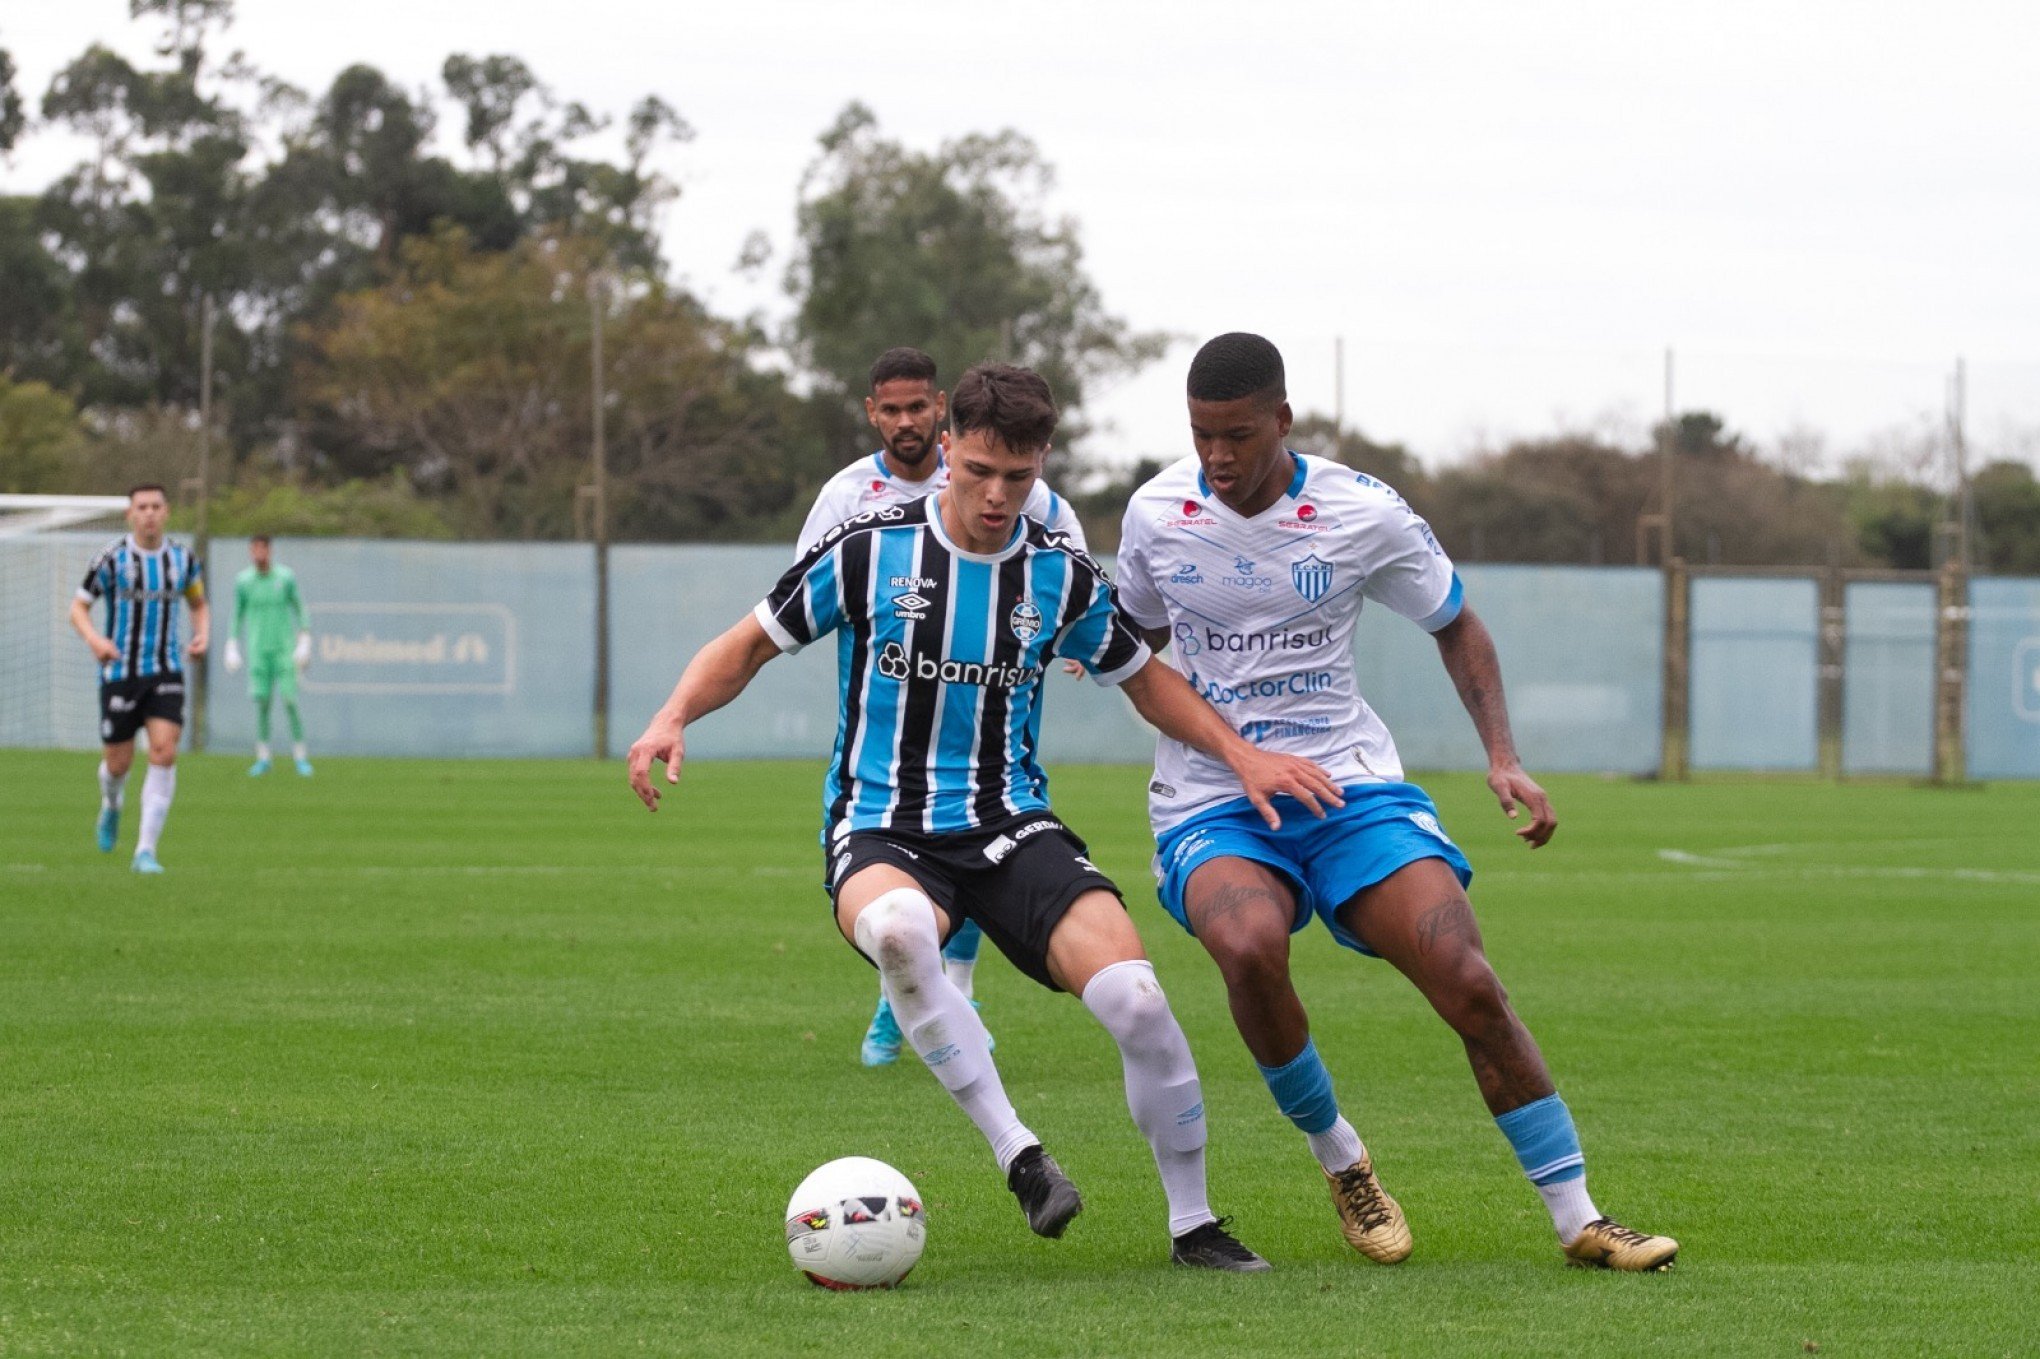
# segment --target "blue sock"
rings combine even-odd
[[[943,947],[942,956],[947,962],[974,963],[979,955],[982,939],[982,930],[975,921],[966,918],[953,933],[948,943]]]
[[[1498,1116],[1495,1121],[1508,1140],[1526,1176],[1539,1188],[1581,1178],[1585,1175],[1582,1149],[1572,1117],[1562,1098],[1556,1093]]]
[[[1307,1135],[1324,1133],[1338,1121],[1340,1112],[1329,1074],[1318,1053],[1313,1040],[1309,1040],[1300,1054],[1284,1066],[1274,1068],[1259,1066],[1260,1071],[1282,1113]]]

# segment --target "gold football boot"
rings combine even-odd
[[[1386,1193],[1375,1176],[1369,1155],[1363,1153],[1361,1159],[1342,1172],[1324,1172],[1346,1242],[1359,1252],[1380,1264],[1395,1264],[1407,1258],[1413,1249],[1413,1237],[1404,1215],[1396,1200]]]
[[[1589,1223],[1564,1251],[1570,1266],[1641,1272],[1662,1272],[1672,1269],[1680,1247],[1677,1241],[1669,1237],[1640,1233],[1604,1217]]]

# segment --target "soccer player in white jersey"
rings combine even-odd
[[[131,532],[105,547],[91,562],[70,607],[70,621],[99,664],[103,758],[98,770],[101,804],[96,826],[97,848],[110,853],[117,841],[125,788],[138,732],[146,730],[148,768],[143,787],[139,835],[131,866],[136,873],[163,873],[155,852],[175,794],[175,764],[185,707],[184,655],[201,656],[207,648],[209,614],[199,561],[188,547],[164,539],[169,513],[164,486],[147,482],[131,489],[126,517]],[[178,616],[180,600],[189,608],[192,634],[188,645],[180,646]],[[93,625],[93,604],[105,605],[105,631]]]
[[[659,760],[676,783],[684,754],[684,726],[736,699],[765,662],[837,633],[841,685],[838,736],[825,787],[824,877],[839,932],[879,971],[910,1045],[983,1136],[1035,1233],[1060,1237],[1083,1200],[1006,1097],[981,1019],[942,969],[941,940],[964,918],[975,918],[1016,967],[1047,988],[1077,994],[1119,1046],[1129,1111],[1150,1146],[1167,1202],[1173,1262],[1242,1273],[1268,1268],[1209,1209],[1205,1180],[1206,1118],[1196,1066],[1116,888],[1051,810],[1036,753],[1045,669],[1056,655],[1078,660],[1098,683],[1120,686],[1146,719],[1235,774],[1243,796],[1274,820],[1273,796],[1318,813],[1337,791],[1316,764],[1246,743],[1145,645],[1116,607],[1109,584],[1088,556],[1019,511],[1036,482],[1057,415],[1046,382],[1026,369],[984,363],[961,376],[952,400],[951,482],[933,497],[874,509],[834,528],[796,562],[757,609],[699,651],[629,754],[630,785],[653,811],[660,797],[649,770]]]
[[[840,470],[821,489],[801,529],[795,556],[804,555],[829,529],[872,508],[909,503],[940,490],[949,479],[938,433],[946,417],[947,394],[938,387],[938,367],[932,358],[916,348],[892,347],[878,357],[870,372],[870,394],[864,402],[867,419],[881,439],[882,448]],[[903,1037],[882,987],[861,1045],[860,1058],[865,1066],[883,1066],[897,1061]],[[1080,550],[1087,548],[1080,523],[1069,503],[1038,480],[1020,511],[1052,531],[1067,534]],[[966,919],[944,948],[944,967],[952,982],[975,1004],[974,971],[983,936],[976,923]]]
[[[1521,767],[1510,732],[1496,650],[1427,524],[1387,485],[1329,460],[1298,455],[1283,444],[1292,422],[1280,353],[1261,336],[1232,333],[1206,343],[1189,369],[1188,400],[1195,454],[1167,468],[1134,493],[1125,515],[1116,576],[1123,607],[1230,723],[1262,748],[1313,758],[1342,785],[1343,805],[1323,820],[1291,816],[1278,831],[1263,826],[1227,769],[1164,735],[1149,792],[1162,904],[1217,961],[1237,1027],[1281,1111],[1302,1131],[1322,1168],[1349,1244],[1383,1264],[1405,1259],[1413,1244],[1403,1212],[1376,1179],[1368,1151],[1340,1109],[1289,973],[1289,935],[1318,917],[1340,945],[1387,960],[1406,975],[1462,1040],[1482,1096],[1550,1213],[1566,1256],[1574,1263],[1635,1271],[1669,1268],[1679,1243],[1633,1231],[1601,1215],[1587,1193],[1578,1133],[1537,1048],[1489,964],[1465,890],[1472,872],[1422,789],[1404,781],[1393,738],[1356,689],[1350,648],[1362,600],[1376,601],[1432,633],[1490,759],[1489,785],[1510,817],[1531,816],[1516,833],[1533,849],[1547,842],[1557,825],[1547,796]]]

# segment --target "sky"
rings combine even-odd
[[[1664,408],[1668,348],[1678,409],[1711,408],[1751,439],[1826,471],[1861,450],[1889,453],[1939,432],[1956,359],[1964,360],[1970,455],[2040,458],[2040,37],[2040,7],[2024,0],[1621,3],[1124,0],[971,6],[928,0],[765,0],[748,5],[602,0],[574,3],[242,0],[229,40],[261,68],[317,92],[346,64],[364,60],[412,88],[435,86],[446,53],[516,53],[562,96],[619,116],[645,92],[674,104],[699,134],[660,162],[683,191],[663,225],[672,271],[722,313],[779,315],[798,182],[819,134],[853,98],[874,109],[882,133],[926,150],[967,133],[1017,128],[1059,172],[1050,209],[1079,219],[1087,265],[1109,309],[1136,327],[1185,337],[1162,362],[1095,395],[1091,452],[1111,459],[1188,453],[1181,381],[1196,341],[1226,330],[1257,330],[1283,348],[1298,410],[1334,411],[1377,440],[1405,442],[1430,466],[1561,429],[1640,439]],[[32,101],[59,67],[96,39],[143,58],[152,30],[128,20],[126,0],[0,0],[0,36]],[[78,146],[44,133],[0,166],[0,190],[34,191],[70,165]],[[775,245],[771,266],[749,278],[733,266],[753,230]],[[459,121],[447,115],[441,141],[455,151]]]

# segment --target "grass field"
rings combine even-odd
[[[1214,969],[1152,903],[1140,802],[1144,770],[1062,769],[1057,804],[1123,883],[1199,1059],[1212,1118],[1213,1198],[1277,1272],[1224,1278],[1171,1270],[1153,1165],[1124,1111],[1116,1053],[1077,1003],[1036,989],[988,952],[979,987],[1014,1101],[1087,1193],[1088,1211],[1060,1243],[1031,1238],[977,1136],[917,1063],[868,1072],[855,1061],[874,976],[826,925],[812,838],[817,770],[797,765],[699,765],[657,817],[638,809],[615,766],[326,760],[314,780],[248,780],[232,758],[187,758],[156,881],[124,871],[137,800],[118,856],[91,849],[91,756],[8,752],[0,770],[0,1353],[1399,1354],[2030,1354],[2040,1347],[2040,1040],[2040,790],[1550,780],[1564,826],[1549,850],[1517,850],[1477,779],[1448,775],[1429,784],[1480,873],[1474,894],[1492,954],[1581,1123],[1595,1198],[1617,1216],[1684,1241],[1675,1274],[1632,1278],[1564,1270],[1544,1215],[1478,1100],[1455,1041],[1396,974],[1310,937],[1298,945],[1299,981],[1346,1106],[1416,1230],[1415,1258],[1384,1270],[1347,1252],[1302,1139],[1281,1121],[1230,1026]],[[897,1294],[829,1295],[799,1280],[782,1246],[786,1195],[815,1163],[850,1152],[887,1158],[914,1178],[930,1207],[928,1254]]]

